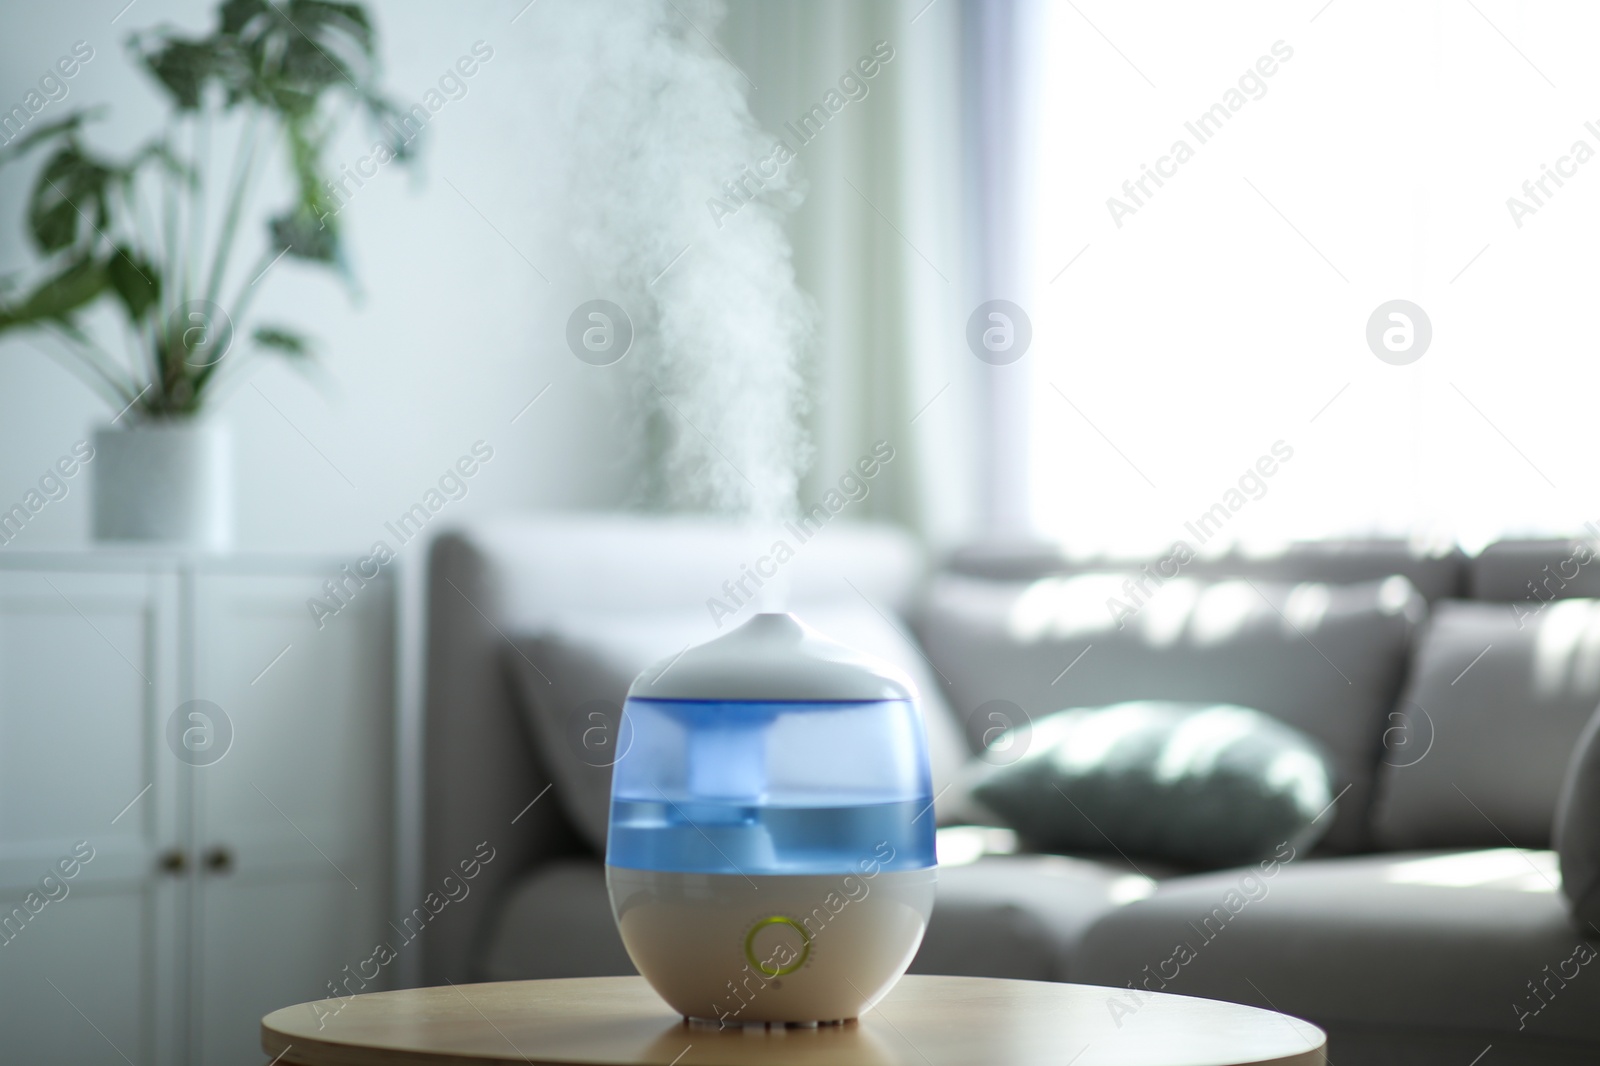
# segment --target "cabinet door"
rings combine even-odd
[[[389,935],[393,735],[392,595],[388,581],[371,581],[319,627],[306,603],[335,572],[327,572],[267,576],[201,573],[195,583],[196,648],[194,697],[216,704],[231,729],[231,745],[222,759],[196,769],[198,858],[202,883],[192,958],[198,1063],[250,1063],[259,1059],[260,1016],[286,1005],[330,996],[329,985],[348,980]],[[383,986],[381,973],[362,990],[376,990]]]
[[[182,1060],[179,917],[187,889],[184,879],[161,873],[160,855],[181,856],[181,766],[164,742],[166,720],[176,706],[177,581],[172,574],[0,571],[0,1037],[6,1061],[77,1066],[132,1063],[164,1066]]]

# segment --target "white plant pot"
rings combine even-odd
[[[225,426],[202,419],[141,424],[126,428],[104,426],[95,430],[92,503],[94,539],[101,541],[137,541],[219,550],[230,546],[232,539],[232,484],[231,437]]]

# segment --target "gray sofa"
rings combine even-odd
[[[1568,756],[1600,698],[1600,608],[1576,597],[1600,596],[1600,562],[1574,571],[1567,542],[1502,542],[1478,554],[1417,552],[1393,541],[1309,542],[1266,556],[1195,559],[1176,578],[1188,591],[1158,588],[1120,628],[1081,610],[1104,573],[1137,573],[1140,564],[1110,559],[1071,560],[1041,545],[987,545],[958,552],[929,575],[911,541],[888,528],[837,525],[815,534],[783,568],[789,605],[800,613],[866,608],[917,634],[940,709],[976,741],[996,706],[1029,718],[1067,706],[1143,697],[1236,700],[1284,717],[1324,742],[1345,779],[1333,829],[1318,850],[1261,870],[1179,871],[1116,855],[1021,854],[1005,830],[965,828],[956,790],[941,804],[939,903],[912,971],[1097,983],[1128,988],[1124,1013],[1133,1025],[1144,989],[1267,1005],[1325,1027],[1333,1062],[1458,1063],[1514,1062],[1593,1062],[1600,1053],[1600,977],[1570,961],[1585,943],[1563,897],[1549,830]],[[439,914],[422,946],[427,983],[633,973],[611,921],[599,856],[574,825],[523,707],[531,639],[573,619],[684,612],[697,615],[764,550],[747,530],[708,519],[546,515],[477,525],[439,536],[429,556],[424,871],[446,872],[484,840],[497,850],[468,895]]]

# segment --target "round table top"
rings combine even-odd
[[[1216,1066],[1247,1063],[1324,1066],[1325,1034],[1307,1022],[1264,1009],[1210,1000],[1103,987],[1014,980],[908,975],[860,1021],[815,1028],[728,1027],[684,1022],[638,977],[585,978],[445,986],[375,993],[288,1007],[267,1015],[262,1022],[262,1048],[284,1066],[476,1066],[554,1063],[594,1066],[730,1066],[735,1063],[798,1066],[939,1066],[981,1063],[993,1066]]]

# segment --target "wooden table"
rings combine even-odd
[[[675,1066],[779,1066],[1035,1066],[1220,1066],[1225,1063],[1324,1066],[1325,1035],[1309,1023],[1264,1009],[1201,999],[1101,987],[1012,980],[910,975],[903,978],[885,1000],[855,1023],[810,1029],[749,1027],[718,1030],[715,1025],[690,1024],[671,1011],[640,977],[589,978],[449,986],[377,993],[284,1008],[263,1018],[262,1049],[283,1066],[510,1066],[533,1063]]]

